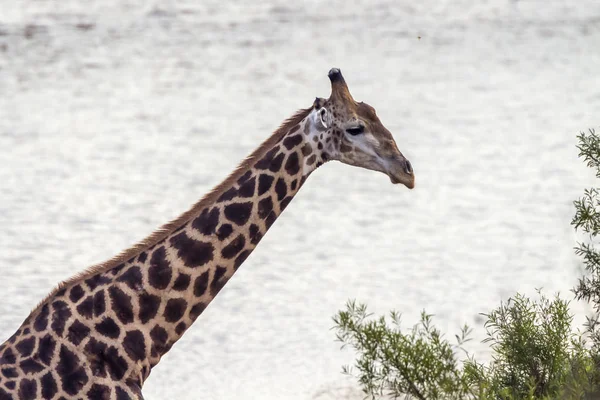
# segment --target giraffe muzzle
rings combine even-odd
[[[407,159],[403,158],[399,160],[393,160],[392,162],[388,163],[388,167],[386,172],[390,179],[393,184],[404,184],[407,188],[412,189],[415,187],[415,178],[413,169],[411,163]]]

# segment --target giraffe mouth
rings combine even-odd
[[[415,178],[411,163],[403,157],[399,158],[401,159],[396,159],[392,162],[387,163],[386,173],[389,177],[391,182],[394,184],[402,184],[409,189],[413,189],[415,186]]]
[[[390,180],[393,184],[402,184],[408,188],[409,189],[413,189],[415,186],[415,180],[413,175],[409,176],[403,176],[397,177],[391,174],[389,174]]]

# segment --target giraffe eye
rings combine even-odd
[[[364,133],[364,127],[363,125],[359,125],[359,126],[348,128],[346,130],[347,133],[354,136]]]

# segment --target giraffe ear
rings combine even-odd
[[[317,112],[317,121],[316,122],[321,124],[324,129],[328,129],[330,127],[331,123],[331,119],[330,114],[326,108],[322,106]]]

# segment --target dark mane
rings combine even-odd
[[[255,150],[238,165],[226,179],[215,187],[197,202],[188,210],[173,220],[165,224],[141,241],[110,259],[99,264],[94,265],[62,282],[43,299],[30,314],[25,323],[36,313],[45,302],[60,290],[68,287],[77,282],[105,272],[126,261],[136,256],[144,250],[153,246],[167,237],[175,230],[200,213],[206,206],[215,202],[223,192],[228,189],[269,150],[293,127],[307,117],[312,110],[311,106],[310,108],[298,110],[292,117],[284,121],[278,129]]]

